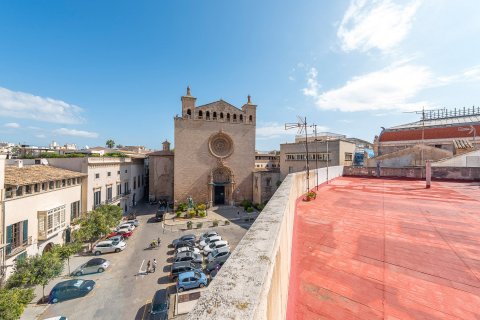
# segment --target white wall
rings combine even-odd
[[[451,157],[452,158],[432,162],[432,166],[437,167],[480,167],[480,149],[475,151],[466,153]]]

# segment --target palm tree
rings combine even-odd
[[[106,146],[111,149],[115,146],[115,141],[111,139],[110,139],[106,141]]]

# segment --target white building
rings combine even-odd
[[[71,220],[79,216],[82,209],[81,205],[82,185],[85,175],[81,173],[45,165],[32,165],[24,166],[22,160],[17,160],[16,165],[2,166],[4,177],[3,229],[2,240],[5,245],[4,256],[6,277],[8,277],[16,260],[29,255],[40,254],[49,249],[55,244],[61,244],[70,241],[70,232],[69,227]]]
[[[79,172],[86,174],[89,177],[84,181],[82,199],[82,207],[85,212],[90,211],[103,204],[111,204],[120,206],[126,213],[137,202],[144,197],[147,184],[144,165],[144,158],[118,157],[85,157],[83,158],[54,158],[48,159],[48,163],[53,166]]]

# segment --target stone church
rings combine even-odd
[[[246,104],[238,108],[225,101],[221,100],[196,107],[196,98],[192,96],[188,87],[185,96],[181,97],[182,107],[182,115],[174,117],[174,156],[169,149],[169,145],[164,143],[164,151],[153,154],[150,160],[150,194],[156,194],[157,200],[161,198],[179,203],[184,202],[190,197],[197,203],[207,203],[211,205],[234,205],[245,199],[253,200],[253,171],[255,160],[256,105],[252,103],[249,95]],[[168,180],[168,171],[173,166],[173,195],[171,194],[170,183],[165,181],[155,188],[152,184],[154,179],[158,181],[161,175]]]

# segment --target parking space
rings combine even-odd
[[[151,300],[157,290],[166,289],[171,295],[176,292],[175,284],[169,277],[174,252],[174,248],[167,246],[174,240],[186,234],[192,234],[199,235],[208,230],[216,230],[222,237],[228,241],[232,251],[246,232],[246,227],[234,224],[207,229],[202,229],[183,231],[175,231],[164,230],[161,223],[153,222],[156,208],[145,205],[137,215],[140,225],[127,241],[127,246],[123,252],[104,254],[97,256],[82,256],[72,258],[70,263],[72,271],[78,266],[95,257],[100,257],[108,260],[112,264],[105,272],[79,276],[78,279],[87,279],[96,281],[95,288],[85,297],[65,301],[49,306],[39,319],[43,319],[56,316],[66,316],[71,319],[148,319]],[[158,265],[155,273],[146,273],[148,260],[153,264],[153,259],[157,260]],[[161,238],[161,246],[153,248],[149,247],[150,243],[157,238]],[[63,278],[53,282],[45,289],[46,294],[56,283],[67,279]]]

